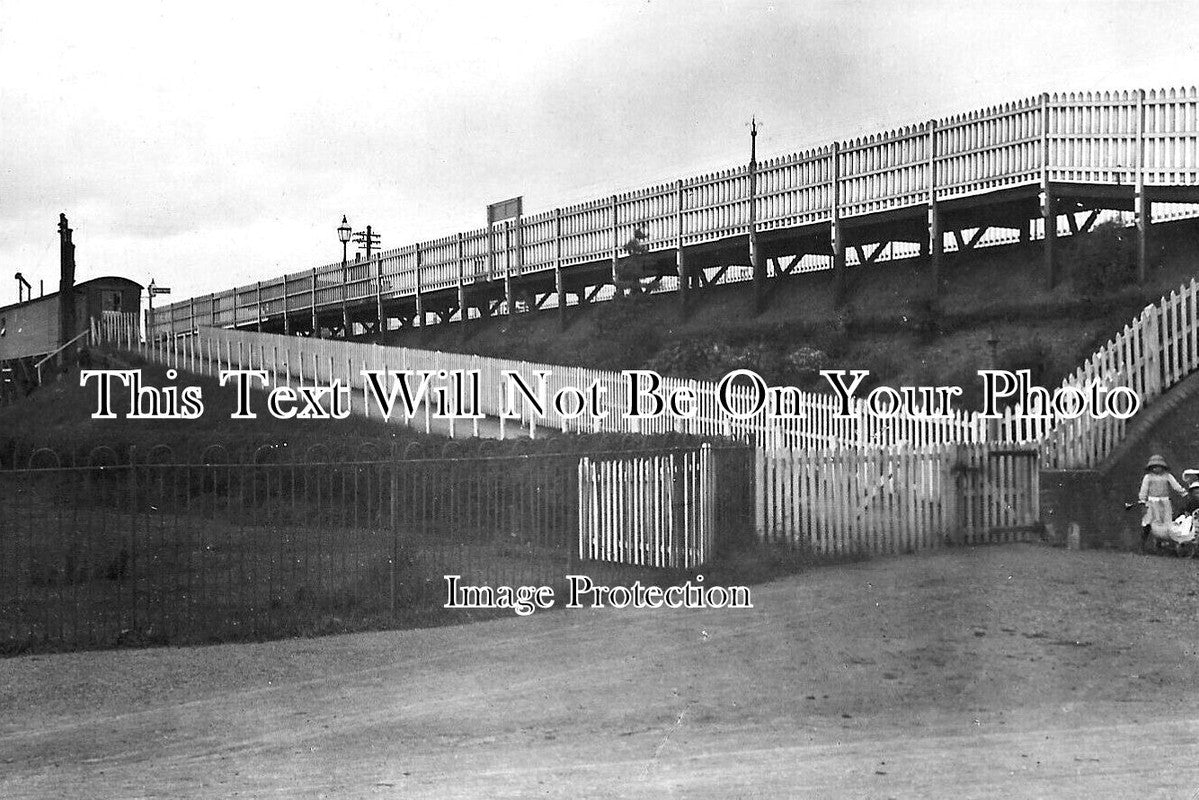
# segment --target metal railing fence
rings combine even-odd
[[[596,580],[662,579],[665,572],[579,558],[579,453],[481,458],[282,463],[168,464],[141,462],[73,467],[49,466],[0,471],[0,652],[158,643],[181,644],[411,625],[447,616],[445,575],[460,575],[462,584],[498,587],[560,585],[567,574],[584,573]],[[729,480],[721,524],[752,535],[752,500],[741,485]],[[715,460],[752,482],[752,459],[747,449],[715,448]]]

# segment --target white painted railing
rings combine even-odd
[[[744,386],[731,388],[723,406],[718,383],[664,377],[656,394],[664,396],[688,394],[694,413],[690,418],[670,413],[639,419],[628,416],[630,379],[623,373],[352,342],[255,333],[219,328],[201,328],[192,334],[159,339],[140,345],[149,358],[181,369],[214,375],[221,369],[266,369],[274,384],[328,384],[334,379],[365,394],[363,371],[430,371],[479,375],[481,412],[490,417],[506,417],[532,435],[550,428],[566,432],[678,433],[726,437],[770,448],[803,448],[826,449],[983,441],[987,436],[987,424],[976,415],[955,411],[946,418],[920,419],[902,415],[885,419],[866,413],[861,399],[852,397],[849,416],[839,416],[840,407],[832,395],[791,389],[778,417],[772,417],[769,402],[753,412],[759,392]],[[600,398],[600,416],[587,411],[575,417],[578,393],[586,400],[595,392]],[[504,373],[516,373],[544,404],[539,410]],[[556,394],[572,395],[560,411],[552,403]],[[119,336],[101,340],[128,347],[127,341]],[[364,403],[369,414],[377,414],[373,401]]]
[[[686,419],[667,413],[651,420],[625,417],[627,381],[622,373],[347,342],[203,328],[193,334],[151,341],[146,347],[152,358],[194,371],[213,372],[220,366],[255,367],[269,370],[277,382],[326,382],[334,378],[362,390],[362,369],[474,371],[480,376],[482,411],[493,418],[507,411],[505,371],[512,371],[539,391],[538,372],[544,373],[544,415],[517,393],[513,410],[520,424],[533,435],[547,427],[567,432],[682,433],[738,439],[772,451],[862,449],[906,445],[975,444],[988,441],[1038,445],[1046,469],[1093,468],[1102,462],[1124,436],[1127,420],[1113,415],[1097,417],[1088,412],[1072,418],[1034,417],[1020,404],[1004,407],[1003,418],[992,423],[975,413],[954,412],[948,419],[927,419],[902,414],[886,420],[867,412],[855,397],[849,417],[840,417],[832,394],[793,390],[794,414],[771,419],[765,410],[735,419],[719,404],[717,383],[664,377],[660,394],[686,392],[695,398],[695,416]],[[1146,405],[1199,368],[1199,282],[1193,280],[1148,307],[1056,388],[1085,388],[1094,383],[1108,390],[1117,386],[1129,387]],[[551,400],[559,392],[588,391],[598,385],[609,413],[601,419],[585,413],[575,419],[554,409]],[[111,316],[96,333],[100,340],[128,347],[136,338],[130,326]],[[753,405],[754,393],[742,387],[731,390],[728,404],[735,412],[747,412]]]
[[[1105,386],[1126,386],[1138,393],[1146,405],[1199,368],[1199,284],[1194,279],[1147,308],[1064,381],[1063,386],[1085,386],[1094,380]],[[1092,468],[1100,464],[1123,438],[1128,421],[1112,416],[1100,419],[1084,415],[1077,418],[1046,422],[1040,437],[1044,465],[1049,468]]]
[[[754,208],[758,231],[784,229],[912,207],[1044,181],[1133,186],[1139,181],[1150,187],[1199,185],[1199,94],[1191,89],[1046,94],[758,162]],[[547,211],[495,225],[385,251],[368,262],[351,263],[344,271],[338,262],[158,309],[150,327],[153,334],[190,330],[196,327],[247,325],[285,313],[337,308],[342,302],[386,301],[502,277],[557,270],[613,259],[638,226],[648,230],[650,251],[698,245],[748,233],[751,196],[748,164]]]

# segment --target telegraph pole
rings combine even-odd
[[[749,164],[749,228],[748,239],[750,260],[753,272],[754,306],[755,313],[760,313],[766,306],[765,265],[758,239],[756,227],[756,174],[757,170],[756,151],[756,138],[758,133],[755,116],[751,120],[751,156]]]
[[[354,232],[354,242],[359,245],[359,249],[365,249],[365,258],[369,262],[375,245],[381,244],[381,235],[372,232],[372,226],[368,225],[364,231]]]
[[[358,245],[360,250],[364,248],[368,268],[374,246],[380,243],[380,235],[372,232],[372,226],[368,225],[364,231],[355,232],[353,241]],[[350,325],[347,312],[343,311],[345,315],[346,337],[350,336]],[[343,273],[343,297],[348,288],[348,282],[346,277]],[[377,305],[381,302],[376,287],[376,297]],[[380,327],[381,325],[381,313],[380,315]]]

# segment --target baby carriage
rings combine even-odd
[[[1147,553],[1167,551],[1184,558],[1194,557],[1199,549],[1199,529],[1196,518],[1199,514],[1199,510],[1191,514],[1183,514],[1176,517],[1169,525],[1161,526],[1156,524],[1149,526],[1149,533],[1143,534],[1141,543],[1142,551]],[[1125,504],[1126,509],[1141,507],[1145,504],[1139,501]]]
[[[1199,509],[1191,513],[1186,513],[1176,516],[1170,523],[1153,523],[1146,526],[1149,532],[1142,534],[1142,552],[1156,552],[1167,551],[1184,558],[1194,557],[1199,551]],[[1199,470],[1185,470],[1183,474],[1185,484],[1192,487],[1199,478]],[[1125,503],[1125,509],[1142,507],[1146,504],[1139,501],[1135,503]]]

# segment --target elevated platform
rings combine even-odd
[[[1064,221],[1068,233],[1087,229],[1101,210],[1132,211],[1139,231],[1142,274],[1151,269],[1149,239],[1155,203],[1199,203],[1199,95],[1192,89],[1046,94],[761,161],[752,153],[748,164],[495,223],[486,227],[387,251],[365,261],[335,263],[168,306],[154,313],[150,332],[157,337],[213,326],[327,337],[435,323],[557,305],[565,321],[568,305],[590,302],[603,290],[630,288],[616,281],[617,271],[645,275],[641,283],[669,282],[678,289],[681,313],[688,314],[690,293],[719,280],[731,266],[751,270],[757,311],[768,302],[770,278],[801,268],[808,257],[824,257],[842,286],[848,263],[871,264],[898,243],[928,257],[930,291],[939,291],[941,258],[948,242],[966,250],[996,234],[1018,241],[1044,240],[1044,281],[1051,286],[1058,280],[1054,244]],[[640,241],[646,253],[629,256],[632,241]]]

